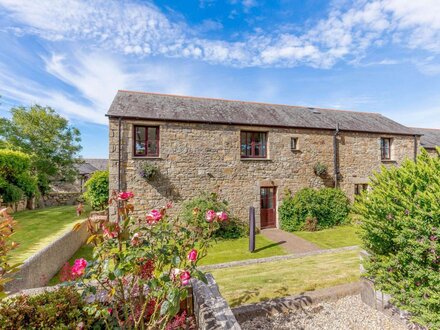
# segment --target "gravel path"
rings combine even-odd
[[[323,303],[307,307],[301,310],[294,311],[288,315],[282,314],[276,315],[270,318],[266,318],[260,317],[249,320],[241,324],[243,330],[251,330],[293,329],[310,330],[407,330],[405,326],[396,321],[364,304],[361,300],[359,296],[349,296],[334,302]]]

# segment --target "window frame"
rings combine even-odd
[[[393,139],[388,137],[381,137],[380,142],[380,148],[381,156],[381,160],[385,160],[385,161],[393,159],[392,158],[392,145]],[[388,141],[388,154],[386,155],[385,141]]]
[[[298,141],[299,143],[299,138],[297,137],[291,137],[290,148],[293,151],[297,151],[299,150]]]
[[[355,196],[359,196],[363,191],[367,191],[369,188],[369,184],[365,183],[357,183],[359,184],[354,184],[354,192]],[[360,188],[362,189],[359,189]]]
[[[240,132],[240,155],[241,159],[267,159],[268,152],[267,148],[268,144],[268,132],[262,131],[251,131],[243,130],[241,131]],[[249,133],[251,136],[251,142],[250,155],[246,155],[247,153],[246,151],[244,156],[242,150],[242,146],[243,134],[245,134],[245,145],[248,146],[247,142]],[[255,134],[259,134],[263,137],[262,142],[256,143],[255,140],[254,135],[257,135]],[[255,155],[256,145],[260,145],[260,149],[262,153],[262,155]],[[246,149],[247,150],[247,146]]]
[[[155,158],[159,157],[160,153],[160,126],[150,125],[133,125],[133,155],[134,157]],[[137,140],[136,133],[138,128],[144,128],[145,130],[145,152],[141,154],[136,152],[136,145]],[[152,154],[148,154],[148,129],[151,128],[155,128],[156,130],[156,153]]]

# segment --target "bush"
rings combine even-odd
[[[89,203],[94,210],[102,210],[106,208],[108,203],[109,197],[109,171],[108,170],[104,171],[95,171],[85,184],[86,191],[84,195],[85,200]]]
[[[287,231],[310,230],[316,229],[319,230],[332,227],[344,223],[347,218],[349,211],[349,201],[345,195],[341,190],[332,188],[324,188],[319,190],[315,190],[310,188],[305,188],[296,193],[294,196],[289,192],[287,192],[279,208],[279,213],[281,228]]]
[[[15,297],[2,300],[0,307],[0,328],[13,330],[18,329],[50,329],[54,328],[61,329],[78,329],[81,322],[83,324],[83,328],[87,328],[92,324],[92,320],[87,318],[87,314],[83,309],[85,304],[80,295],[76,290],[70,287],[63,287],[55,291],[33,296],[21,295]]]
[[[440,206],[439,200],[440,192],[440,158],[432,158],[423,149],[416,162],[406,161],[399,168],[393,167],[388,169],[383,167],[380,173],[375,174],[371,182],[371,191],[363,193],[355,202],[354,209],[362,218],[361,225],[363,229],[362,238],[365,246],[372,255],[370,260],[365,263],[368,276],[372,278],[378,288],[392,295],[395,304],[413,314],[413,320],[433,329],[440,329]]]
[[[217,194],[213,193],[209,194],[205,193],[200,196],[192,199],[183,203],[182,214],[183,219],[188,220],[192,218],[195,210],[199,210],[197,216],[200,221],[203,220],[207,210],[222,211],[229,213],[227,202],[219,200]],[[220,223],[220,227],[213,233],[213,237],[223,239],[234,239],[246,236],[248,231],[248,226],[243,222],[236,218],[230,217],[227,221]]]
[[[23,198],[23,196],[30,198],[34,197],[38,192],[37,179],[32,174],[30,166],[30,157],[27,155],[21,152],[4,149],[0,151],[0,195],[5,203],[13,203],[18,201]]]

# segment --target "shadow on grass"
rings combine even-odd
[[[263,250],[271,248],[276,246],[281,245],[286,243],[286,241],[278,241],[280,242],[273,243],[262,247],[255,250],[254,249],[254,253],[257,253],[263,251]]]

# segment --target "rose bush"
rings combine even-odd
[[[209,210],[202,215],[198,209],[194,209],[192,217],[183,220],[169,217],[167,212],[171,205],[158,209],[152,210],[142,217],[133,216],[134,206],[130,203],[134,195],[130,192],[123,192],[118,194],[114,193],[110,201],[118,210],[118,218],[116,222],[105,221],[95,222],[89,220],[88,227],[92,234],[87,242],[95,244],[93,260],[76,260],[74,265],[68,270],[70,278],[77,279],[77,284],[82,290],[84,299],[91,303],[83,308],[91,315],[104,321],[107,328],[150,328],[155,329],[172,328],[173,324],[191,324],[191,320],[186,320],[186,315],[191,314],[191,305],[188,311],[182,308],[188,295],[188,286],[192,277],[206,281],[204,274],[196,268],[198,261],[206,255],[210,237],[228,217],[227,212]]]

